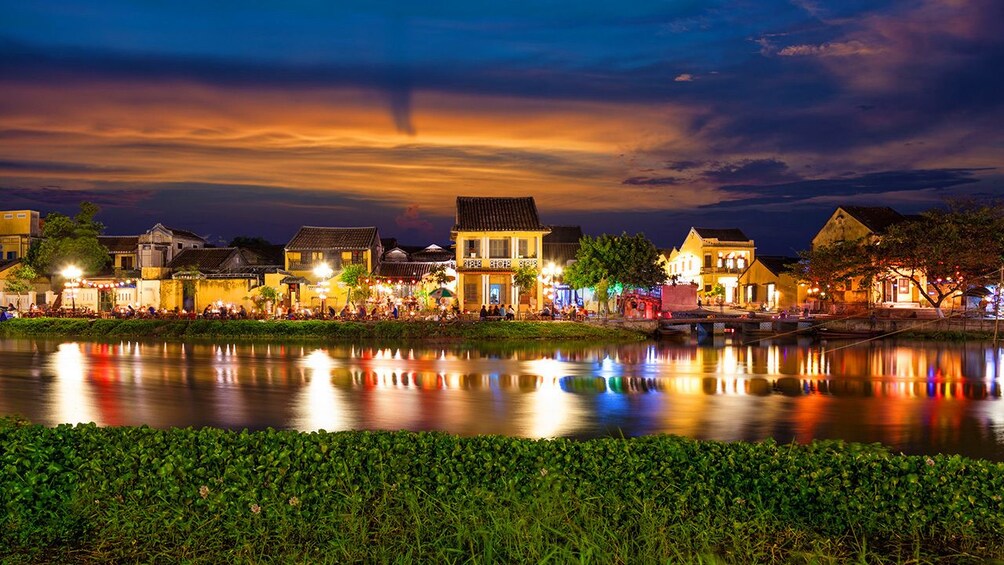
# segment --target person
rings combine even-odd
[[[393,317],[395,320],[399,318],[399,312],[398,305],[395,303],[393,306],[392,313]]]
[[[126,313],[127,317],[134,317],[136,312],[135,311],[134,307],[130,304],[128,304],[126,309],[127,311]]]
[[[13,303],[10,303],[7,309],[8,312],[15,312],[18,310],[17,309]]]
[[[201,315],[205,318],[209,318],[211,312],[210,307],[208,304],[204,309]]]
[[[546,305],[545,305],[541,313],[541,317],[546,318],[552,318],[551,312],[548,306]]]
[[[239,313],[238,313],[240,318],[243,319],[247,318],[247,311],[244,305],[242,304],[239,309]],[[153,311],[153,309],[151,306],[151,311]],[[151,312],[152,316],[153,312]]]
[[[697,301],[697,305],[698,309],[702,308],[702,302],[701,298],[698,298]]]
[[[515,318],[515,311],[512,305],[507,306],[506,320],[514,320]]]
[[[343,308],[340,313],[340,317],[344,319],[347,319],[350,315],[350,311],[348,305],[346,304]]]
[[[148,312],[151,317],[155,317],[157,312],[156,308],[151,305],[151,306],[148,307]],[[242,308],[243,310],[243,305]]]
[[[487,306],[483,304],[480,311],[480,318],[481,322],[486,320],[488,315],[488,311],[486,307]]]
[[[333,306],[329,306],[327,307],[328,311],[328,314],[330,318],[335,318],[337,314],[337,313]]]

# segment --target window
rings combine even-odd
[[[17,216],[18,219],[22,219],[26,218],[26,214],[22,213],[18,213]]]
[[[743,269],[745,266],[745,258],[740,256],[737,260],[737,265],[739,269]]]
[[[350,265],[354,264],[365,265],[364,251],[343,251],[341,254],[341,260],[343,265]]]
[[[123,256],[121,259],[121,269],[126,270],[133,270],[133,256]]]
[[[177,243],[177,248],[179,249],[183,249],[183,243],[179,243],[181,242]]]
[[[5,214],[4,217],[4,219],[13,219],[13,214]]]
[[[301,260],[301,252],[287,252],[287,258],[290,263],[299,263]]]
[[[733,258],[730,258],[726,259],[726,264],[727,268],[731,269],[734,268],[734,260]]]
[[[8,260],[12,260],[17,258],[17,252],[15,251],[8,251],[7,254],[6,259]]]
[[[464,243],[464,257],[476,258],[480,258],[480,240],[476,239],[466,239]]]
[[[507,258],[511,257],[510,252],[510,238],[501,238],[499,239],[489,239],[489,258]]]
[[[704,288],[704,291],[707,292],[711,292],[712,288],[712,285],[710,284],[706,284]]]
[[[517,253],[519,257],[528,258],[536,258],[536,239],[521,238],[517,240]]]
[[[311,254],[311,262],[315,264],[325,261],[325,256],[324,252],[318,251],[312,251]]]
[[[711,268],[712,266],[712,258],[711,254],[705,254],[704,257],[704,267],[707,268]]]

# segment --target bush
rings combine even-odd
[[[0,424],[0,505],[0,558],[26,554],[42,562],[66,555],[68,560],[229,562],[250,561],[452,561],[521,562],[542,560],[616,562],[688,561],[712,554],[733,562],[783,561],[797,557],[839,561],[866,556],[895,559],[967,555],[975,560],[999,557],[1004,546],[1004,465],[954,456],[895,456],[878,447],[831,442],[797,445],[704,442],[667,436],[581,441],[480,437],[462,438],[439,433],[374,432],[300,433],[291,431],[235,432],[212,429],[101,428],[91,425],[48,428],[7,421]]]

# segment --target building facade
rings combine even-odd
[[[471,312],[479,311],[482,305],[517,305],[520,311],[535,310],[541,306],[542,286],[539,276],[534,288],[521,290],[513,284],[513,275],[519,267],[530,267],[540,272],[543,237],[551,230],[540,223],[534,199],[530,197],[457,197],[456,224],[451,231],[451,238],[456,244],[456,261],[458,277],[458,299],[462,309]]]
[[[724,290],[724,303],[739,303],[740,299],[738,276],[755,260],[755,248],[754,241],[746,236],[740,229],[732,228],[724,229],[692,227],[681,246],[672,250],[667,257],[667,276],[678,283],[692,283],[697,285],[699,296],[711,297],[716,285],[721,285]]]
[[[802,309],[807,307],[807,288],[805,284],[800,285],[796,274],[792,272],[793,266],[798,264],[799,258],[795,257],[759,255],[739,276],[740,304],[749,309],[760,310],[783,310]]]
[[[0,261],[8,261],[25,258],[32,244],[41,239],[42,232],[39,212],[30,210],[9,210],[0,212]]]
[[[381,240],[376,227],[327,227],[303,226],[285,246],[285,271],[289,274],[282,280],[285,287],[287,308],[309,307],[318,308],[322,301],[316,285],[319,281],[313,270],[321,264],[327,264],[332,270],[334,280],[348,265],[363,265],[367,273],[372,273],[378,268],[383,251]],[[348,290],[339,285],[331,284],[327,296],[328,304],[343,303],[347,301]]]

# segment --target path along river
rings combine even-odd
[[[608,346],[488,345],[477,349],[423,346],[195,343],[132,341],[98,342],[3,338],[0,342],[0,415],[18,415],[42,424],[95,422],[101,425],[206,426],[233,428],[440,430],[463,435],[496,434],[529,437],[591,437],[672,433],[700,439],[806,441],[823,438],[882,443],[894,450],[913,454],[954,453],[1004,462],[1004,401],[1001,397],[1004,351],[986,343],[970,344],[879,342],[851,345],[845,343],[765,342],[749,345],[727,342],[705,344],[662,342]]]

